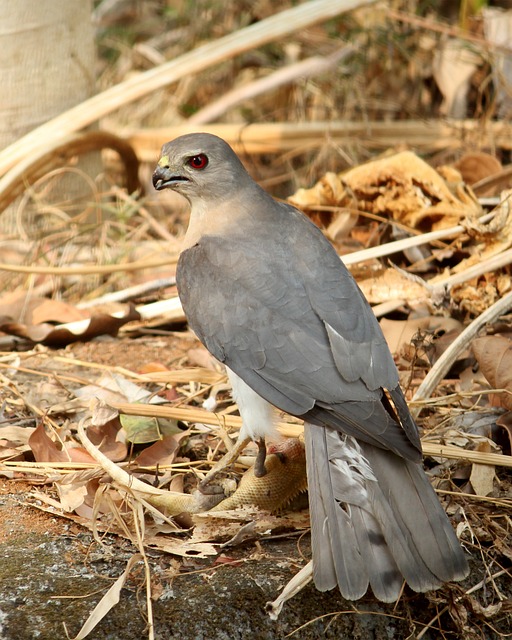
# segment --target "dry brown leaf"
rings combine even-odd
[[[137,466],[145,467],[149,467],[157,465],[167,465],[172,464],[175,460],[176,454],[180,446],[181,440],[189,435],[190,431],[188,430],[180,433],[167,436],[144,449],[136,459]]]
[[[457,305],[463,310],[475,316],[479,315],[485,311],[500,299],[502,296],[493,283],[485,280],[475,279],[452,287],[450,294],[452,302]]]
[[[469,479],[474,491],[476,495],[483,496],[488,496],[494,491],[494,480],[496,475],[494,466],[490,465],[473,464],[471,470]]]
[[[95,513],[95,504],[97,502],[96,498],[99,485],[99,481],[98,478],[94,478],[85,483],[86,491],[83,502],[75,508],[75,513],[79,516],[91,521],[91,526],[93,526],[94,517],[98,514],[109,513],[110,511],[108,504],[102,499],[98,507],[97,503]]]
[[[9,441],[13,443],[27,444],[30,437],[35,431],[34,427],[6,426],[4,427],[0,427],[0,439],[4,439]]]
[[[454,331],[460,331],[463,325],[455,319],[438,316],[425,316],[425,317],[402,320],[390,320],[384,317],[380,321],[381,328],[392,353],[398,353],[405,346],[410,344],[413,337],[419,332],[423,332],[433,334],[440,332],[448,333]]]
[[[499,397],[500,404],[508,409],[512,409],[512,341],[502,336],[494,335],[473,339],[472,348],[475,356],[481,368],[482,372],[492,387],[498,389],[505,389],[511,393],[502,393]]]
[[[184,539],[176,537],[164,536],[157,535],[155,536],[146,535],[144,539],[145,544],[149,547],[155,548],[170,554],[182,557],[205,558],[217,555],[218,551],[215,545],[209,542],[197,541],[194,539]]]
[[[96,396],[92,396],[88,406],[91,413],[91,425],[96,426],[101,426],[117,418],[119,415],[118,411]]]
[[[456,195],[438,172],[409,150],[390,157],[379,159],[357,167],[337,176],[333,174],[327,174],[311,189],[300,189],[288,200],[296,206],[307,209],[320,205],[356,207],[360,210],[384,216],[411,227],[426,230],[445,228],[459,223],[461,219],[475,217],[481,213],[481,209],[476,200],[458,184]]]
[[[484,179],[501,172],[502,166],[499,160],[494,155],[479,151],[472,151],[465,154],[453,165],[460,173],[465,183],[470,186]],[[479,192],[479,196],[494,195],[492,188],[489,192]]]
[[[140,319],[140,315],[133,307],[129,307],[122,317],[99,313],[89,318],[55,327],[50,323],[32,324],[27,324],[15,321],[11,317],[2,315],[0,319],[0,331],[39,343],[54,347],[62,347],[77,341],[87,341],[99,335],[116,335],[122,326],[131,321]]]
[[[128,451],[127,445],[119,437],[121,426],[118,415],[115,418],[102,425],[92,425],[87,428],[87,435],[93,444],[108,458],[114,462],[119,462],[125,459]]]
[[[66,462],[70,461],[70,456],[64,451],[58,449],[54,441],[48,436],[42,423],[34,430],[29,439],[28,443],[34,455],[34,457],[37,462]]]
[[[5,294],[0,297],[0,307],[2,310],[2,317],[7,318],[14,322],[23,323],[29,325],[36,325],[45,322],[56,322],[61,323],[78,321],[89,317],[89,313],[79,310],[73,305],[60,301],[34,296],[26,292],[15,292]]]
[[[66,446],[65,449],[68,453],[71,461],[76,462],[91,463],[95,463],[95,461],[92,457],[83,447],[79,446]]]
[[[48,322],[53,322],[61,324],[73,322],[87,318],[89,314],[64,301],[48,299],[42,299],[38,305],[33,309],[30,321],[25,320],[31,324],[36,325]]]
[[[492,465],[486,465],[473,463],[471,468],[470,481],[476,495],[487,496],[493,492],[494,488],[494,481],[496,476],[495,467]],[[491,450],[490,442],[482,442],[477,445],[477,450],[489,453]]]
[[[431,298],[431,292],[418,281],[408,277],[395,269],[391,268],[385,270],[381,275],[361,280],[358,283],[366,298],[372,304],[379,304],[394,299],[419,301],[424,300],[429,301]]]
[[[9,441],[4,440],[0,440],[0,460],[5,461],[20,461],[25,459],[24,452],[28,447],[16,447],[12,445]]]
[[[255,535],[259,536],[269,531],[277,529],[303,530],[310,526],[308,510],[277,515],[272,515],[268,511],[264,511],[252,506],[245,505],[232,510],[217,511],[195,514],[191,517],[195,525],[192,535],[192,540],[198,542],[209,542],[234,539],[242,526],[248,523],[253,523],[250,528]]]
[[[66,388],[56,380],[51,379],[47,380],[43,379],[28,387],[25,397],[29,404],[36,406],[44,410],[49,410],[55,405],[60,405],[69,400],[70,395]]]
[[[70,512],[74,511],[82,505],[87,494],[87,489],[85,485],[72,484],[62,484],[56,483],[56,488],[59,494],[62,509],[66,512]]]

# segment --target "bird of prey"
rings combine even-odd
[[[208,133],[186,134],[164,145],[152,182],[156,190],[171,189],[185,197],[191,205],[191,216],[177,268],[178,291],[188,322],[205,347],[226,366],[243,422],[239,440],[252,439],[260,444],[260,464],[265,438],[274,434],[273,407],[304,419],[312,540],[313,580],[321,592],[338,586],[345,599],[354,600],[364,596],[369,584],[378,600],[392,602],[399,598],[404,580],[417,592],[435,589],[445,582],[464,578],[469,573],[465,556],[452,527],[421,466],[422,454],[418,430],[401,391],[396,366],[372,310],[352,277],[320,229],[295,208],[272,198],[250,176],[228,143]]]

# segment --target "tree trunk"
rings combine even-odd
[[[13,2],[0,2],[0,85],[3,89],[0,104],[0,148],[4,148],[29,131],[92,95],[95,90],[95,48],[93,27],[91,21],[91,0],[17,0]],[[83,198],[91,200],[91,187],[81,173],[74,170],[64,178],[59,176],[52,185],[45,184],[46,196],[51,190],[51,205],[61,201],[67,216],[76,214]],[[81,158],[78,165],[81,171],[92,176],[98,173],[99,154]],[[34,203],[23,204],[25,220],[25,228],[31,227],[35,215],[40,232],[42,216],[34,210]],[[13,215],[7,215],[5,211],[1,218],[2,230],[13,232]],[[19,224],[19,202],[17,208]]]

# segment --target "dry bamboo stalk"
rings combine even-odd
[[[512,263],[512,249],[508,249],[468,268],[461,272],[453,274],[441,279],[433,281],[432,286],[435,287],[442,286],[447,288],[468,281],[481,275],[495,271]]]
[[[195,407],[170,407],[123,403],[113,403],[112,406],[121,412],[130,415],[134,415],[170,418],[174,419],[211,425],[220,425],[235,429],[241,429],[242,419],[238,416],[220,415]],[[475,463],[512,467],[512,456],[466,450],[450,445],[441,445],[427,442],[422,444],[424,454],[453,459],[465,459]],[[303,431],[303,425],[284,422],[279,422],[277,426],[280,432],[287,437],[298,437]]]
[[[439,279],[435,278],[425,282],[425,286],[433,291],[441,289],[447,289],[457,284],[460,284],[484,274],[492,272],[504,267],[512,263],[512,248],[502,252],[468,268],[461,272],[450,275]],[[373,307],[374,314],[378,317],[392,312],[406,304],[412,300],[396,299],[394,300],[389,300]],[[386,244],[382,246],[386,249]],[[379,247],[374,248],[379,250]],[[346,257],[343,257],[344,262]]]
[[[175,59],[123,82],[85,101],[37,128],[23,137],[0,153],[0,175],[42,146],[54,139],[84,128],[122,106],[181,79],[199,72],[216,64],[232,58],[241,53],[279,39],[293,32],[334,17],[342,13],[374,2],[374,0],[311,0],[298,6],[281,12],[220,39],[201,46]]]
[[[79,267],[48,267],[33,265],[15,265],[0,263],[0,270],[18,273],[25,273],[45,275],[78,275],[107,274],[120,271],[132,271],[141,269],[158,267],[177,263],[178,255],[170,255],[169,257],[159,260],[143,260],[135,262],[111,265],[86,265]],[[349,265],[385,256],[413,247],[418,246],[457,235],[465,230],[463,226],[459,225],[445,229],[422,234],[387,243],[368,249],[357,251],[341,257],[345,265]],[[484,223],[492,219],[495,213],[489,213],[479,218],[478,223]]]
[[[88,300],[76,304],[77,309],[85,309],[94,307],[100,305],[116,302],[121,302],[154,292],[168,287],[176,285],[176,280],[173,275],[172,277],[160,278],[140,284],[131,286],[124,289],[108,293],[93,299]]]
[[[198,382],[209,385],[219,384],[227,380],[226,374],[212,370],[198,367],[199,368],[190,368],[165,372],[157,372],[144,374],[145,379],[156,383],[175,384],[186,384],[192,382]]]
[[[248,124],[207,124],[203,125],[185,124],[169,127],[146,129],[119,128],[113,125],[107,127],[121,137],[127,138],[141,161],[155,163],[163,144],[181,135],[199,130],[223,137],[238,153],[257,154],[283,152],[300,148],[322,146],[327,138],[342,146],[356,142],[367,148],[379,150],[396,147],[397,140],[411,148],[430,152],[472,144],[479,149],[484,144],[512,149],[512,124],[504,122],[488,122],[484,125],[476,120],[450,121],[411,121],[383,122],[371,121],[359,122],[341,121],[298,123]]]

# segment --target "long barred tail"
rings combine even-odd
[[[342,596],[350,600],[360,599],[370,585],[376,597],[385,602],[393,602],[399,597],[404,578],[413,590],[423,592],[437,588],[445,582],[464,578],[468,572],[466,559],[451,525],[421,466],[382,449],[361,443],[331,428],[305,424],[305,432],[315,586],[323,591],[339,586]]]

